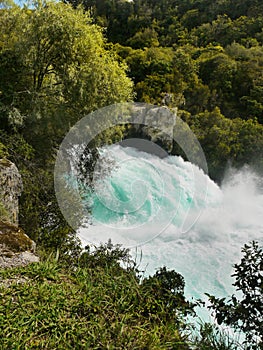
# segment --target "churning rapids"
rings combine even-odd
[[[233,273],[233,264],[239,262],[243,245],[253,239],[263,243],[263,194],[259,187],[260,178],[247,169],[233,173],[227,177],[220,188],[202,171],[190,163],[177,156],[170,156],[162,159],[157,156],[139,151],[133,148],[124,148],[116,144],[103,150],[105,156],[115,160],[116,166],[109,176],[101,180],[96,180],[96,193],[87,199],[92,208],[93,224],[87,228],[80,228],[79,235],[84,244],[90,243],[97,244],[105,242],[110,238],[114,244],[118,243],[130,248],[134,255],[142,252],[142,258],[139,269],[145,270],[146,275],[153,274],[158,267],[165,266],[174,269],[184,276],[186,284],[185,294],[189,298],[204,298],[205,292],[221,297],[231,295],[233,279],[229,276]]]

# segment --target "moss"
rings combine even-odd
[[[3,159],[0,159],[0,166],[5,167],[10,167],[12,164],[12,162],[5,158],[1,158]]]
[[[2,143],[0,141],[0,158],[6,157],[8,154],[8,152],[6,146]]]
[[[8,248],[14,252],[19,252],[29,250],[33,249],[32,248],[32,240],[26,235],[22,229],[15,226],[11,224],[1,221],[0,222],[0,244],[4,245]]]

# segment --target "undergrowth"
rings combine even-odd
[[[19,268],[0,271],[0,350],[44,349],[48,350],[63,349],[112,349],[143,350],[172,349],[176,350],[195,349],[206,350],[210,349],[227,350],[235,349],[230,343],[228,347],[222,347],[226,343],[224,339],[215,340],[215,336],[210,328],[203,329],[202,337],[192,342],[189,337],[188,326],[185,320],[184,316],[193,312],[194,305],[185,300],[183,293],[184,282],[182,276],[174,272],[162,268],[154,276],[142,279],[132,261],[130,261],[128,251],[108,244],[107,246],[102,246],[92,253],[88,250],[82,256],[77,263],[70,267],[61,265],[58,253],[55,259],[50,257],[44,261]],[[8,279],[14,281],[10,284],[3,283]],[[125,262],[127,267],[121,266],[120,261]],[[169,275],[169,281],[165,278]]]
[[[142,295],[138,281],[135,276],[120,269],[117,275],[112,267],[95,269],[85,268],[78,268],[74,271],[66,271],[60,268],[57,262],[47,261],[10,271],[0,273],[3,280],[11,277],[15,274],[30,278],[19,284],[15,283],[8,287],[1,285],[0,290],[1,303],[0,308],[0,349],[7,349],[125,349],[188,349],[185,339],[180,335],[175,315],[169,316],[165,314],[165,306],[163,302],[155,299],[150,293]],[[149,315],[146,308],[151,304],[153,309],[163,310],[162,314],[153,313]]]

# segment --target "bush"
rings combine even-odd
[[[234,276],[236,280],[234,284],[237,290],[242,292],[242,298],[238,299],[234,294],[226,303],[225,298],[219,299],[214,296],[208,295],[211,303],[210,309],[214,310],[216,318],[219,324],[225,323],[225,324],[233,327],[234,329],[242,331],[245,335],[245,339],[244,343],[247,345],[247,349],[263,349],[263,335],[262,331],[263,327],[263,249],[259,247],[258,243],[253,240],[250,244],[246,244],[243,248],[242,251],[244,255],[240,263],[234,265],[235,273],[231,276]]]

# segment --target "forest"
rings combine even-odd
[[[70,128],[85,115],[102,107],[121,102],[131,101],[162,105],[164,96],[169,95],[168,107],[177,109],[178,116],[189,125],[201,144],[207,160],[210,177],[220,184],[228,167],[242,168],[246,164],[261,175],[263,169],[263,3],[259,0],[95,0],[33,1],[20,6],[10,0],[0,0],[0,158],[8,158],[17,165],[23,180],[23,193],[20,199],[20,225],[31,238],[36,241],[43,255],[54,254],[59,250],[66,264],[79,254],[79,241],[74,231],[65,221],[57,205],[53,185],[54,162],[59,145]],[[99,145],[112,143],[129,136],[129,128],[119,127],[101,136]],[[176,143],[171,154],[181,154]],[[189,347],[163,347],[157,349],[184,349]],[[154,307],[160,307],[159,313],[165,312],[163,303]],[[138,349],[151,349],[140,344]],[[140,310],[142,316],[146,312],[151,310]]]

